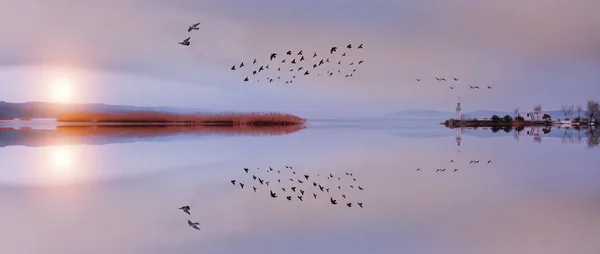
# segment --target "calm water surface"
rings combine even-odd
[[[33,129],[16,129],[15,123],[0,123],[0,245],[3,253],[46,253],[50,254],[113,253],[149,254],[158,253],[387,253],[463,254],[600,253],[600,149],[587,147],[588,134],[556,128],[545,134],[540,130],[524,130],[520,134],[479,130],[451,130],[427,120],[377,119],[336,120],[314,119],[304,129],[276,135],[261,136],[199,134],[176,131],[142,131],[140,135],[119,131],[59,130],[50,122],[32,122]],[[292,185],[307,191],[303,202],[290,189]],[[329,188],[331,193],[322,192],[310,183],[314,180]],[[192,206],[191,217],[176,208],[186,204]],[[199,222],[201,231],[196,231],[187,225],[187,219]],[[252,173],[271,183],[269,187],[252,180]],[[244,190],[229,183],[233,179],[246,183]],[[312,178],[302,184],[295,181],[305,173]],[[335,197],[340,204],[331,206],[329,197]],[[274,190],[279,197],[271,199],[268,190]],[[282,173],[265,172],[270,166]],[[348,186],[364,186],[363,192]],[[284,165],[292,165],[295,176]],[[356,202],[364,202],[364,208],[357,207]],[[345,175],[351,171],[356,181]],[[251,169],[248,175],[243,170],[244,166]],[[346,201],[355,204],[350,208],[346,206]],[[292,202],[284,199],[291,194]],[[331,173],[335,178],[325,179]]]

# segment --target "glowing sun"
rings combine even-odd
[[[72,92],[72,84],[70,79],[66,78],[62,78],[54,81],[51,88],[52,96],[53,100],[57,102],[68,102],[71,100]]]

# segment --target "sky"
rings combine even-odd
[[[14,102],[57,100],[56,80],[70,80],[71,102],[83,103],[94,102],[125,105],[190,107],[233,110],[265,110],[295,113],[326,112],[338,114],[373,114],[415,109],[453,110],[459,96],[464,110],[530,108],[539,103],[546,109],[559,109],[562,104],[584,104],[589,99],[600,100],[600,17],[595,13],[600,7],[600,2],[592,0],[510,0],[498,1],[454,0],[361,1],[351,0],[268,0],[258,1],[236,0],[175,0],[167,1],[145,0],[66,1],[2,0],[0,11],[0,33],[4,39],[0,41],[0,100]],[[247,73],[229,70],[232,65],[255,58],[265,59],[273,52],[283,53],[288,50],[325,53],[332,45],[343,48],[348,43],[365,45],[363,50],[349,52],[348,59],[365,61],[352,78],[301,77],[292,84],[242,82]],[[201,21],[200,30],[187,33],[187,26]],[[176,43],[192,35],[192,45],[185,47]],[[470,90],[467,85],[478,85],[484,89]],[[449,81],[437,82],[434,77],[444,77]],[[458,85],[458,89],[450,90],[449,85]]]

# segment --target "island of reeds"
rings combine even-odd
[[[206,126],[274,126],[297,125],[303,125],[307,120],[290,114],[278,113],[240,113],[234,112],[212,113],[203,113],[183,114],[166,112],[144,111],[119,111],[121,112],[101,113],[79,112],[70,112],[61,114],[56,117],[57,122],[99,125],[183,125]]]

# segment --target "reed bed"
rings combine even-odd
[[[165,112],[143,111],[134,111],[130,112],[97,113],[83,112],[72,112],[62,114],[56,117],[57,122],[67,122],[92,123],[96,124],[109,123],[138,124],[160,124],[207,125],[240,126],[261,126],[284,125],[303,125],[306,120],[302,118],[289,114],[277,113],[206,113],[180,114]]]
[[[76,137],[108,136],[119,137],[138,137],[142,138],[151,137],[159,137],[185,134],[186,135],[202,136],[211,135],[238,136],[266,136],[283,135],[293,133],[305,128],[303,125],[278,125],[257,127],[253,126],[182,126],[166,125],[162,126],[118,125],[113,126],[58,126],[56,130],[61,136]]]

